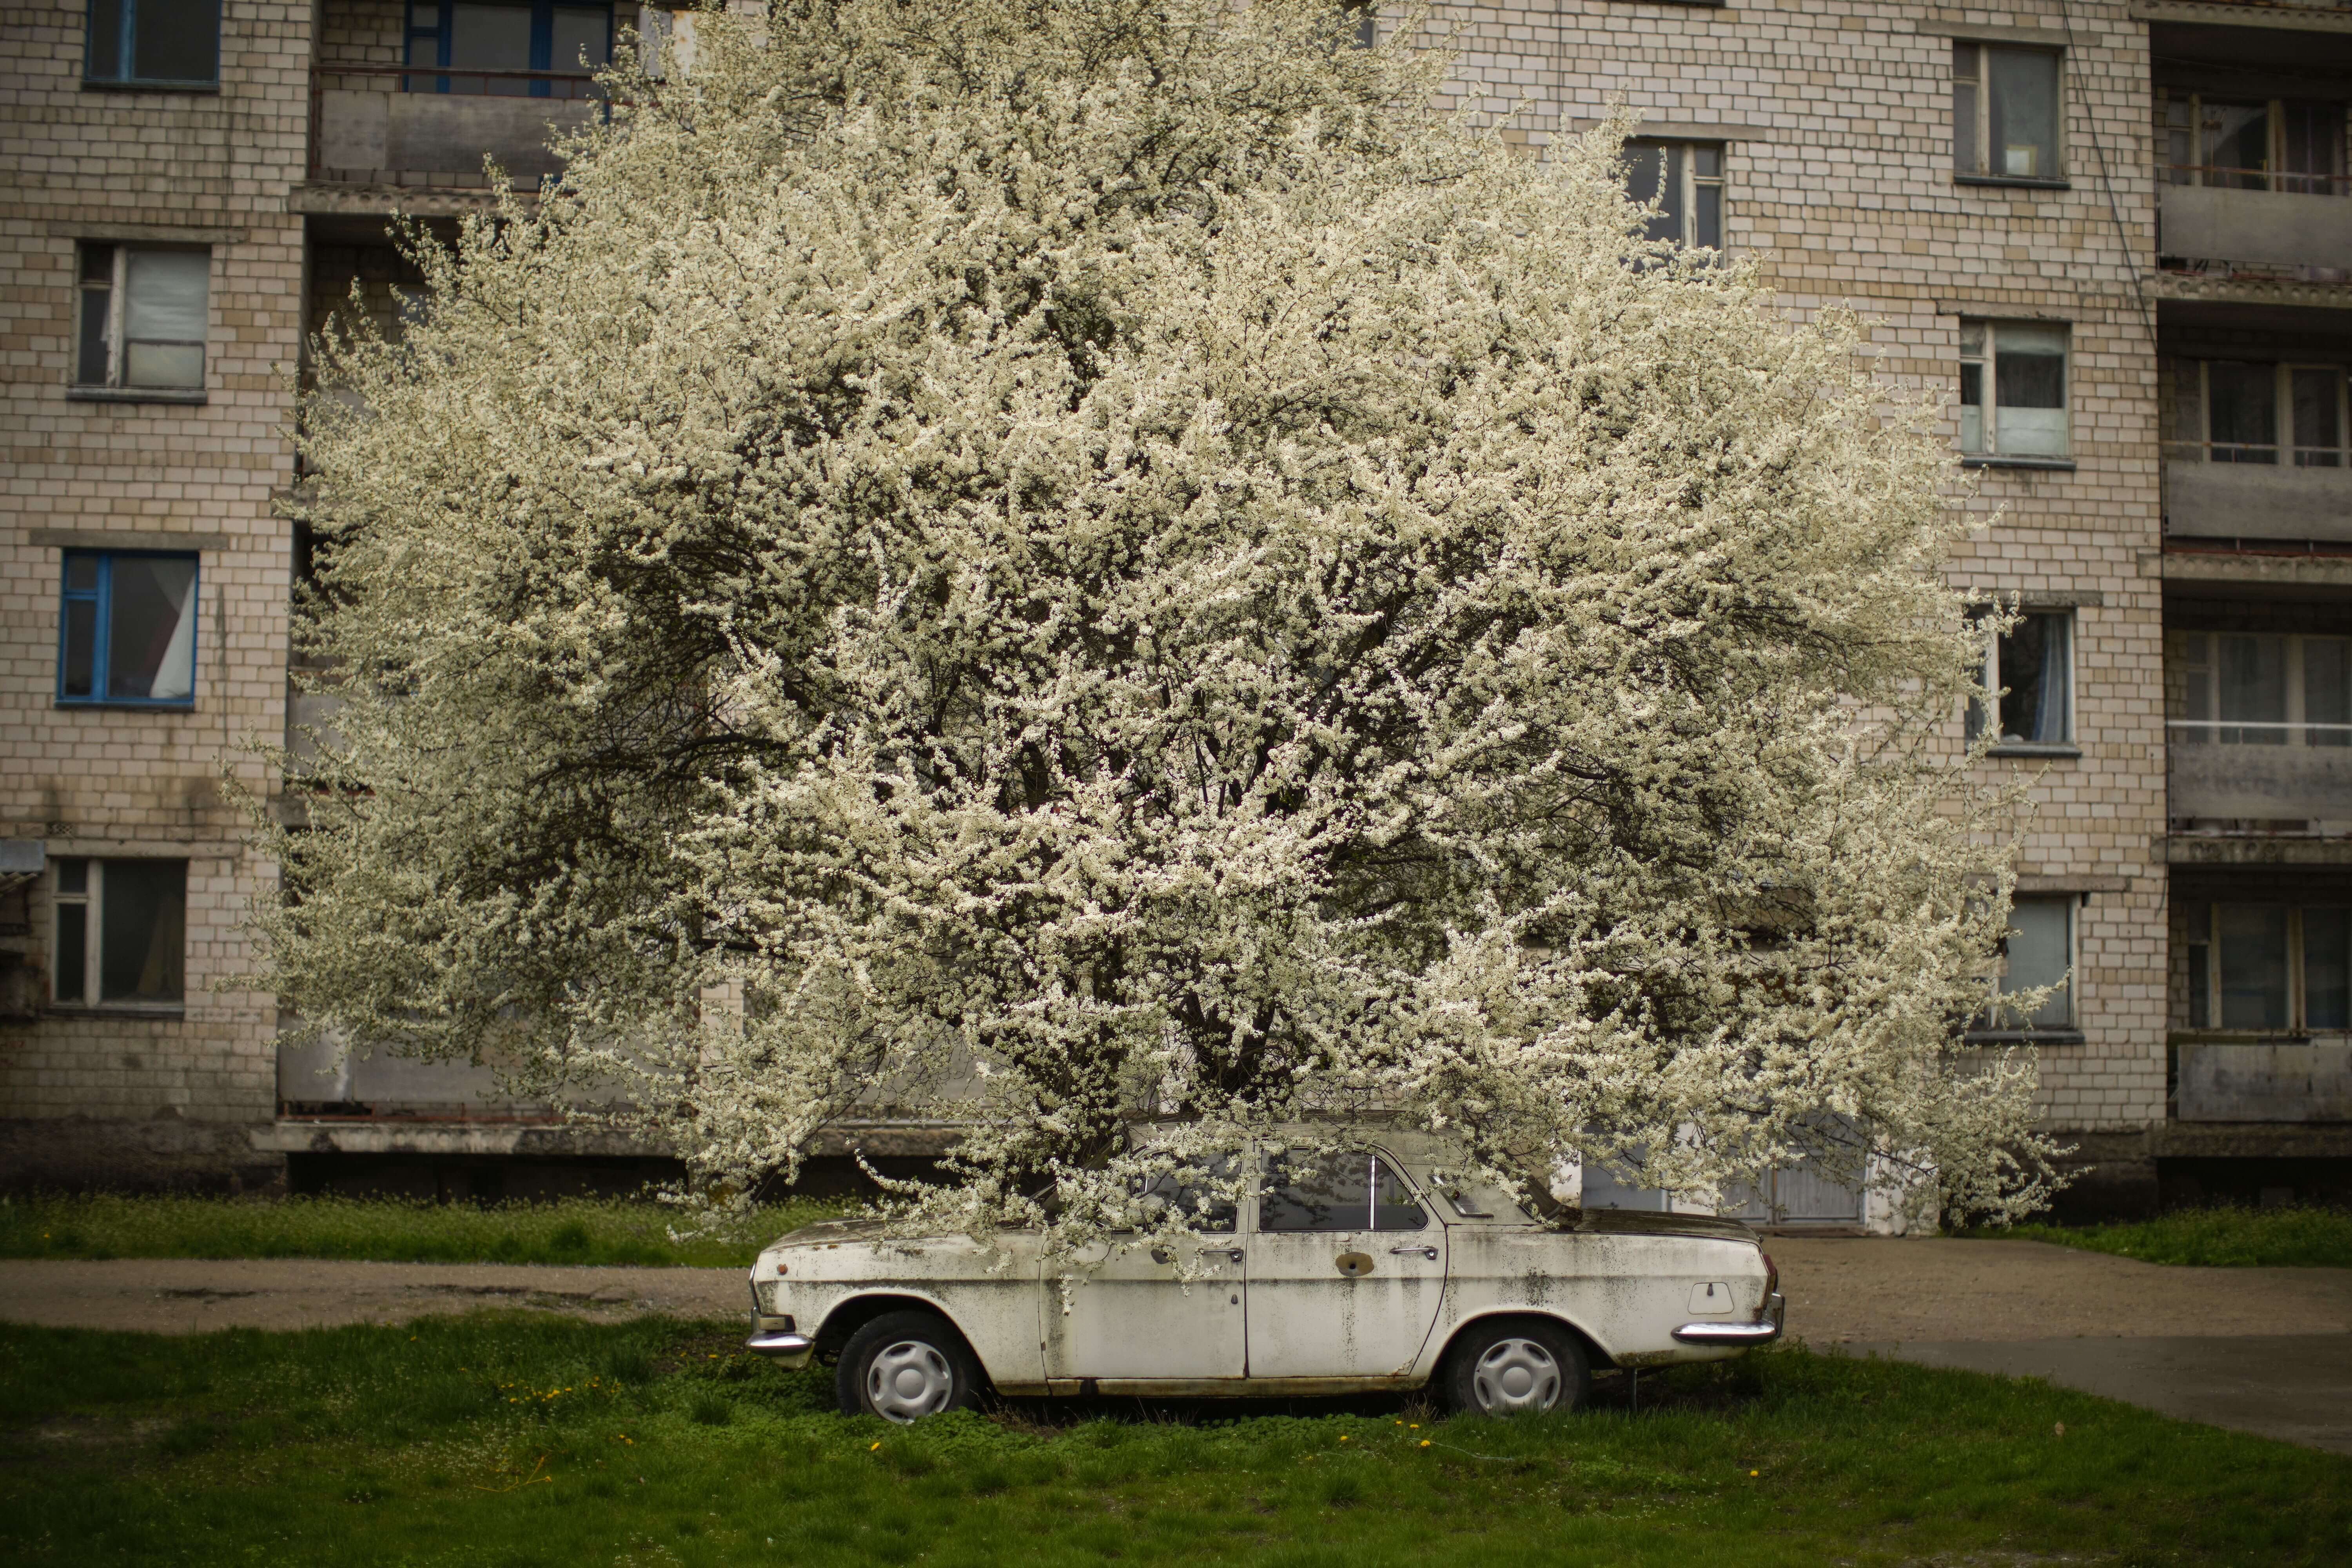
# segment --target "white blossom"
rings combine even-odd
[[[631,1107],[678,1143],[707,1186],[792,1175],[814,1136],[845,1120],[936,1115],[966,1128],[948,1184],[901,1194],[921,1223],[1041,1223],[1070,1247],[1139,1218],[1131,1183],[1298,1120],[1394,1119],[1460,1136],[1482,1173],[1532,1197],[1561,1158],[1714,1193],[1804,1153],[1858,1181],[1869,1167],[1957,1208],[2008,1218],[2049,1191],[2030,1059],[1965,1047],[2008,904],[2011,797],[1969,787],[1958,722],[1983,644],[1937,566],[1962,526],[1929,408],[1872,381],[1850,315],[1785,321],[1751,267],[1647,245],[1619,186],[1622,120],[1538,161],[1429,108],[1442,51],[1337,47],[1344,18],[1320,0],[815,0],[772,8],[758,33],[704,14],[691,70],[614,79],[626,104],[577,142],[562,188],[422,251],[432,302],[401,339],[328,342],[306,417],[303,513],[328,543],[305,631],[342,704],[315,763],[288,761],[307,826],[274,836],[292,897],[261,911],[275,984],[313,1026],[423,1054],[483,1056],[586,1107]]]

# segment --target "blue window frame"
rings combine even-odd
[[[133,87],[187,88],[217,86],[221,16],[220,0],[88,0],[84,79],[91,83]]]
[[[57,700],[59,703],[188,709],[193,707],[199,599],[197,555],[159,552],[67,551],[63,561]]]
[[[586,73],[610,62],[614,14],[610,0],[408,0],[406,64],[476,72],[531,71],[575,74],[583,78],[578,86],[552,81],[458,76],[405,79],[405,90],[500,96],[583,97]]]

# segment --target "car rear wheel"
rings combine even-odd
[[[1475,1325],[1455,1342],[1447,1359],[1444,1392],[1448,1405],[1462,1413],[1501,1416],[1573,1409],[1582,1403],[1590,1388],[1589,1362],[1576,1336],[1552,1321],[1538,1319],[1507,1319]]]
[[[980,1383],[979,1369],[960,1337],[945,1321],[929,1312],[904,1310],[881,1314],[855,1331],[844,1346],[836,1369],[836,1397],[844,1414],[871,1413],[899,1425],[950,1410],[969,1407],[974,1401]]]

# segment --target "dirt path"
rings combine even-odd
[[[1767,1243],[1782,1271],[1790,1335],[1821,1349],[1849,1344],[2352,1333],[2352,1269],[2180,1269],[2030,1242],[1776,1237]],[[388,1322],[490,1306],[538,1309],[603,1320],[647,1313],[732,1319],[747,1308],[743,1270],[405,1264],[297,1260],[161,1260],[0,1261],[0,1319],[43,1324],[184,1333],[234,1327],[284,1329],[355,1322]]]
[[[2352,1333],[2352,1268],[2192,1268],[2158,1265],[2035,1242],[1969,1239],[1768,1238],[1767,1248],[1782,1270],[1790,1335],[1822,1350],[1842,1343],[2013,1342],[2081,1338],[2249,1337]]]
[[[0,1320],[55,1326],[189,1333],[239,1327],[286,1330],[353,1323],[392,1323],[421,1316],[495,1307],[535,1309],[605,1321],[652,1313],[690,1318],[736,1318],[749,1309],[745,1269],[588,1268],[286,1260],[128,1259],[101,1261],[0,1261]]]

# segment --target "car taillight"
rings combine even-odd
[[[1767,1277],[1764,1294],[1767,1300],[1779,1289],[1779,1275],[1776,1264],[1768,1253],[1762,1253],[1761,1256],[1767,1268]]]

